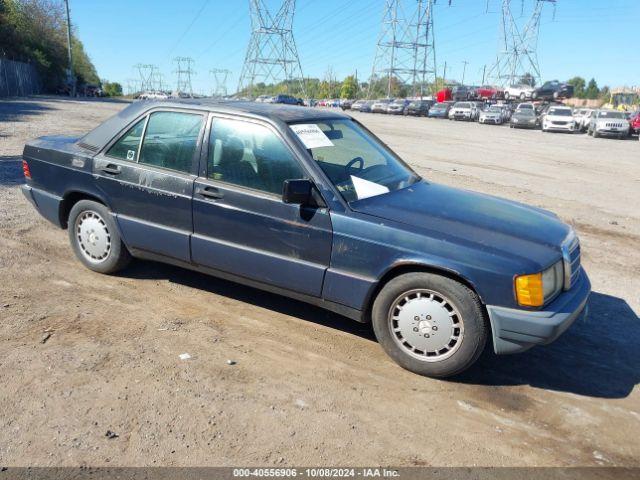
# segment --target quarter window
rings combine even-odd
[[[192,163],[203,118],[203,115],[177,112],[157,112],[150,115],[139,157],[139,163],[151,165],[187,173],[192,172]]]
[[[224,119],[214,120],[210,136],[207,174],[209,178],[278,195],[282,194],[284,180],[305,178],[305,176],[297,161],[287,147],[271,130],[264,126],[248,122]]]
[[[141,120],[137,123],[122,137],[111,147],[107,153],[108,156],[131,161],[136,161],[142,135],[146,118]]]

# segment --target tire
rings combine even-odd
[[[402,367],[417,374],[439,378],[449,377],[458,374],[467,369],[476,361],[485,348],[489,332],[488,323],[479,298],[473,291],[457,281],[431,273],[416,272],[398,276],[387,283],[375,299],[372,310],[372,324],[378,342],[389,356]],[[400,304],[406,313],[401,317]],[[412,341],[416,347],[406,347]]]
[[[532,100],[534,100],[538,98],[538,96],[537,92],[533,91],[531,96],[532,98]]]
[[[556,100],[559,98],[559,92],[554,92],[553,95],[553,99]]]
[[[526,99],[526,95],[523,91],[523,93],[521,93],[519,98],[522,100],[525,100]]]
[[[131,260],[131,256],[121,239],[116,225],[109,210],[103,205],[94,201],[86,200],[81,200],[74,205],[70,211],[68,223],[68,232],[71,245],[77,258],[89,269],[100,273],[109,274],[114,273],[126,267]]]
[[[599,138],[599,134],[598,134],[597,130],[594,129],[592,133],[593,138]]]
[[[509,92],[505,92],[504,94],[504,98],[505,100],[509,100],[510,96]]]

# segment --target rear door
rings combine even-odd
[[[156,110],[137,120],[130,129],[118,138],[94,159],[94,173],[97,184],[104,193],[112,210],[115,214],[126,244],[131,248],[175,258],[184,261],[190,261],[189,239],[193,231],[192,210],[193,185],[196,177],[198,156],[206,117],[204,113],[180,110]]]
[[[321,295],[323,279],[331,258],[332,230],[328,209],[286,204],[282,201],[283,180],[309,178],[298,158],[273,126],[256,120],[212,117],[201,161],[201,175],[195,182],[193,205],[194,233],[192,240],[192,258],[194,263],[256,281],[317,297]]]

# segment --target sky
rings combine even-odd
[[[251,33],[249,0],[69,0],[73,24],[101,78],[126,84],[128,79],[138,79],[134,64],[157,64],[170,86],[176,83],[174,56],[187,56],[194,58],[193,90],[209,94],[214,86],[210,69],[228,69],[232,72],[228,82],[229,92],[235,91]],[[557,0],[555,9],[550,3],[543,11],[538,49],[538,57],[543,79],[566,80],[577,75],[589,79],[594,77],[601,86],[640,85],[640,0]],[[304,77],[324,78],[329,67],[339,79],[357,72],[359,78],[366,79],[370,75],[382,18],[385,0],[298,0],[293,28]],[[447,78],[460,81],[464,71],[466,84],[480,84],[484,66],[493,64],[498,50],[500,31],[500,0],[451,0],[438,0],[434,9],[434,21],[437,67],[440,76],[447,63]],[[530,7],[534,0],[512,0],[516,16],[521,18],[521,2]],[[263,0],[274,11],[278,8],[279,0]]]

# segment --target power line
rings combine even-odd
[[[183,32],[179,38],[169,50],[167,54],[169,56],[181,42],[187,34],[191,29],[195,23],[200,17],[202,13],[208,4],[210,0],[205,0],[200,8],[192,19],[188,26]]]

